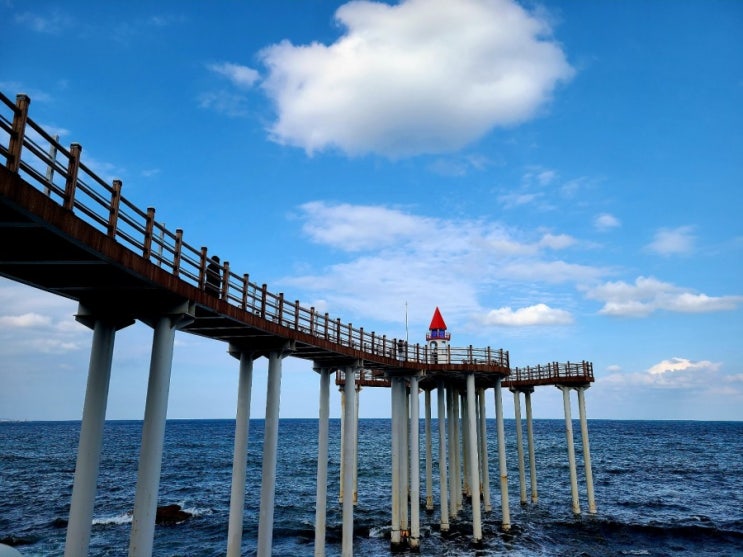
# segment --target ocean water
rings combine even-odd
[[[743,555],[743,422],[588,421],[598,514],[588,516],[578,423],[574,427],[583,516],[572,515],[564,424],[563,420],[534,420],[540,502],[520,506],[514,422],[506,421],[512,532],[501,533],[495,422],[488,420],[492,513],[484,514],[484,546],[472,548],[468,504],[445,538],[438,532],[438,509],[431,515],[421,510],[422,532],[421,555],[442,556],[472,555],[547,556],[678,555],[701,556]],[[0,543],[12,543],[25,556],[62,555],[79,434],[79,422],[0,422]],[[155,527],[154,555],[160,556],[219,556],[225,554],[229,504],[234,421],[168,421],[158,504],[179,504],[194,516],[180,525]],[[280,429],[273,553],[278,556],[304,556],[313,554],[317,420],[281,420]],[[142,422],[107,422],[89,554],[97,556],[126,556],[137,471]],[[355,556],[389,556],[390,494],[390,420],[361,420],[359,426],[359,502],[355,512]],[[243,556],[256,554],[263,420],[251,420],[243,545]],[[331,420],[327,555],[341,555],[341,508],[338,502],[340,421]],[[425,500],[425,451],[421,448],[421,499]],[[437,468],[434,460],[434,496],[438,502]]]

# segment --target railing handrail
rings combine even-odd
[[[0,144],[0,155],[6,156],[5,166],[44,189],[48,196],[129,250],[158,265],[184,281],[200,289],[205,289],[209,258],[205,247],[198,250],[183,240],[183,229],[176,229],[175,234],[156,221],[154,208],[143,211],[121,195],[122,181],[114,180],[110,185],[81,161],[82,146],[74,143],[67,149],[28,116],[29,97],[19,94],[15,104],[0,91],[0,102],[12,111],[12,121],[0,116],[0,128],[9,136],[8,147]],[[445,353],[431,352],[426,345],[411,345],[401,340],[374,333],[319,313],[314,307],[306,308],[296,302],[287,302],[282,294],[269,293],[265,284],[259,285],[248,280],[248,275],[238,275],[231,270],[227,260],[220,264],[220,284],[214,295],[225,302],[297,332],[359,351],[413,363],[479,364],[509,369],[508,352],[502,349],[480,348],[447,348]],[[48,155],[37,140],[26,135],[27,128],[47,143],[50,149]],[[39,167],[47,166],[45,175]]]

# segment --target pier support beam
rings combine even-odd
[[[481,388],[478,392],[479,419],[480,433],[479,431],[480,447],[480,453],[483,499],[484,509],[486,513],[491,513],[492,507],[490,489],[488,448],[487,437],[486,414],[486,409],[485,390]]]
[[[527,502],[526,488],[525,469],[523,443],[523,436],[521,414],[520,395],[520,391],[513,388],[515,421],[517,448],[518,469],[519,475],[520,499],[520,505],[525,505]]]
[[[572,509],[574,514],[580,514],[581,512],[578,493],[576,465],[574,445],[571,413],[570,392],[571,388],[567,386],[557,386],[562,391],[563,397],[567,444],[572,501]]]
[[[439,442],[439,481],[440,503],[440,530],[443,534],[449,531],[449,515],[447,467],[446,419],[446,408],[445,404],[446,392],[443,381],[439,381],[437,387],[437,415]]]
[[[78,450],[65,546],[65,557],[74,557],[88,555],[90,535],[102,444],[116,330],[133,323],[129,318],[120,321],[92,316],[84,307],[80,305],[77,320],[93,329],[93,336]]]
[[[457,493],[459,490],[456,486],[457,475],[456,474],[456,457],[457,445],[455,431],[455,425],[456,417],[454,413],[454,402],[455,394],[452,388],[446,388],[447,398],[447,405],[446,412],[447,418],[446,422],[448,433],[448,455],[449,469],[448,473],[449,505],[449,515],[450,519],[455,519],[457,515]]]
[[[429,514],[434,511],[432,476],[432,438],[431,423],[432,419],[431,400],[431,389],[425,389],[425,427],[426,459],[425,463],[426,479],[426,510]]]
[[[413,375],[410,379],[410,493],[410,498],[411,502],[410,511],[410,533],[409,546],[412,551],[418,551],[420,546],[420,491],[419,436],[419,408],[418,377]]]
[[[327,506],[327,489],[329,445],[329,405],[330,369],[315,367],[320,373],[319,427],[318,436],[318,459],[316,489],[315,545],[314,552],[314,557],[325,557],[326,522]]]
[[[250,411],[252,383],[253,361],[254,357],[252,353],[242,351],[236,347],[230,346],[229,353],[240,360],[239,370],[238,391],[231,490],[228,530],[227,557],[241,557],[242,540],[247,461],[247,457]]]
[[[597,510],[595,501],[592,471],[588,430],[587,424],[584,392],[589,387],[576,387],[578,394],[579,410],[581,429],[586,481],[589,513],[595,514]]]
[[[291,352],[287,346],[284,350],[277,350],[270,353],[269,357],[264,437],[261,492],[258,531],[257,557],[270,557],[272,550],[276,470],[279,420],[282,359]]]
[[[345,400],[343,434],[345,441],[342,458],[345,463],[343,481],[344,494],[352,493],[354,488],[355,468],[356,426],[355,422],[356,412],[356,395],[355,374],[360,365],[346,367],[344,372],[345,378],[344,388]],[[354,519],[353,514],[354,498],[346,496],[343,501],[342,510],[342,557],[353,557],[353,533]]]
[[[532,503],[538,503],[538,497],[535,450],[533,431],[532,406],[531,401],[531,393],[535,390],[531,387],[524,391],[525,404],[526,408],[527,430],[527,439],[529,456],[530,474],[531,499]]]
[[[186,304],[169,314],[158,317],[150,324],[153,328],[153,341],[144,419],[137,481],[129,549],[129,557],[150,557],[152,552],[164,438],[175,333],[177,329],[191,321],[193,308]]]
[[[400,431],[400,421],[402,420],[401,401],[401,396],[400,391],[404,388],[399,377],[391,377],[391,395],[391,464],[392,484],[391,488],[392,492],[391,527],[391,547],[393,551],[399,549],[402,543],[401,520],[401,478],[400,469],[402,442]]]
[[[475,378],[474,373],[468,373],[466,381],[467,386],[466,401],[467,414],[468,440],[467,447],[469,450],[469,455],[468,459],[471,497],[473,528],[473,543],[478,544],[482,543],[482,531],[480,497],[477,431]]]
[[[502,520],[502,529],[508,532],[511,528],[508,489],[508,480],[506,459],[505,446],[505,436],[504,429],[501,379],[499,378],[496,382],[494,395],[496,415],[498,444],[500,481]]]

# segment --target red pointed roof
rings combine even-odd
[[[438,307],[437,306],[433,315],[432,320],[429,326],[429,330],[446,330],[447,327],[442,317]]]

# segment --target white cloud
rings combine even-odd
[[[743,296],[726,296],[714,297],[703,294],[697,294],[678,286],[658,280],[652,277],[640,277],[636,279],[634,285],[622,281],[607,282],[599,286],[588,290],[586,294],[587,298],[603,301],[604,305],[599,313],[607,315],[638,317],[643,317],[660,310],[688,313],[696,313],[731,310],[735,309],[743,300]]]
[[[248,101],[243,95],[227,91],[215,91],[203,93],[199,97],[199,107],[209,109],[233,117],[244,116],[248,114]]]
[[[250,89],[260,77],[259,73],[254,69],[241,65],[227,62],[216,64],[212,64],[208,65],[208,69],[227,78],[232,84],[240,88],[246,89]]]
[[[506,307],[492,310],[483,317],[484,325],[515,326],[556,325],[563,325],[572,323],[573,319],[571,315],[568,311],[551,308],[545,304],[541,303],[535,305],[514,310],[510,307]]]
[[[621,226],[619,219],[612,215],[607,213],[603,213],[596,216],[594,220],[594,226],[597,230],[602,231],[607,231]]]
[[[615,388],[624,389],[628,387],[639,386],[646,388],[667,389],[696,390],[702,392],[710,392],[717,387],[720,380],[725,380],[726,376],[720,377],[721,363],[706,360],[696,361],[678,357],[673,357],[654,364],[644,372],[624,373],[614,373],[599,379],[601,385]],[[731,387],[726,394],[740,394],[737,390]]]
[[[31,312],[20,315],[10,315],[0,316],[0,328],[10,328],[14,329],[19,328],[26,328],[46,326],[51,325],[51,319],[50,317]]]
[[[73,24],[73,19],[66,15],[56,10],[47,15],[40,15],[36,13],[26,12],[20,13],[15,16],[15,22],[31,29],[32,31],[45,34],[58,35]]]
[[[717,371],[721,364],[704,360],[704,361],[693,362],[684,358],[675,357],[662,361],[652,366],[648,369],[648,373],[652,375],[658,375],[668,373],[691,371]]]
[[[652,242],[647,247],[648,250],[661,255],[681,255],[691,253],[694,248],[695,238],[693,234],[693,227],[689,226],[684,226],[673,229],[661,229],[657,231]]]
[[[297,217],[302,223],[302,234],[312,242],[345,252],[351,259],[325,268],[320,271],[299,273],[283,279],[282,283],[301,288],[333,312],[352,312],[386,321],[399,313],[404,300],[426,312],[445,301],[447,315],[470,320],[473,325],[483,322],[472,317],[489,313],[479,302],[495,289],[527,280],[534,284],[594,281],[606,271],[597,268],[561,261],[544,261],[544,253],[573,245],[574,238],[560,233],[527,232],[506,228],[500,223],[481,220],[447,219],[422,216],[399,208],[317,202],[300,205]],[[518,310],[509,319],[520,319],[529,324],[568,322],[570,315],[542,304]],[[430,315],[419,315],[420,319],[430,319]]]
[[[349,155],[375,153],[394,158],[426,153],[453,152],[480,138],[496,126],[510,126],[534,117],[550,98],[558,82],[569,80],[574,73],[559,45],[552,38],[549,23],[511,0],[408,0],[396,5],[367,1],[350,2],[340,7],[334,16],[345,33],[331,45],[316,43],[296,46],[286,41],[265,48],[259,55],[269,71],[261,86],[275,104],[278,117],[269,130],[274,141],[303,148],[310,153],[334,147]]]

